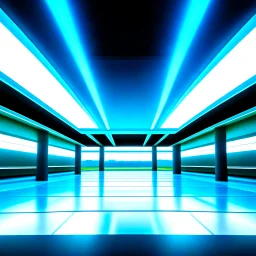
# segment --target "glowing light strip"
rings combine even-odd
[[[159,105],[153,122],[151,128],[152,129],[154,128],[157,122],[166,103],[171,91],[177,76],[179,72],[188,50],[191,44],[205,13],[210,2],[210,0],[201,0],[199,5],[197,0],[191,0],[182,26],[181,31],[177,40],[170,67],[161,97]]]
[[[14,151],[32,153],[37,154],[37,142],[30,141],[10,136],[2,134],[0,134],[0,148]],[[60,148],[52,146],[48,146],[48,151],[49,155],[63,156],[66,157],[74,158],[75,156],[75,152],[70,150]]]
[[[93,121],[82,108],[64,88],[60,83],[45,66],[45,63],[53,69],[41,54],[41,60],[44,60],[44,65],[38,60],[14,34],[2,23],[0,23],[0,76],[4,80],[9,79],[7,83],[16,88],[14,89],[20,88],[24,89],[39,100],[55,111],[62,117],[78,128],[97,128],[96,124]],[[4,20],[8,20],[10,24],[7,26],[15,27],[15,31],[18,31],[19,37],[25,38],[24,40],[28,41],[26,45],[30,44],[33,49],[38,51],[35,47],[10,19],[9,21],[5,13],[0,9],[0,15]]]
[[[241,152],[248,151],[252,151],[256,150],[256,136],[255,136],[247,138],[231,141],[226,144],[227,149],[227,153]],[[208,145],[210,146],[206,146],[192,149],[183,151],[181,153],[181,157],[197,156],[202,155],[208,155],[215,154],[215,146],[213,145]]]
[[[35,166],[27,166],[17,167],[13,167],[7,166],[9,167],[0,167],[0,170],[9,169],[34,169],[37,167]],[[63,168],[70,167],[75,167],[75,165],[70,165],[66,166],[66,165],[64,166],[47,166],[50,168],[61,168],[65,167]]]
[[[252,136],[254,137],[250,137],[241,139],[228,142],[227,143],[228,146],[232,147],[248,144],[256,144],[256,136]]]
[[[81,144],[76,141],[72,139],[49,128],[30,119],[15,112],[4,107],[0,106],[0,114],[22,122],[23,123],[28,124],[28,125],[33,127],[40,128],[49,132],[49,133],[68,141],[72,142],[74,144]]]
[[[145,142],[144,140],[143,146],[145,146],[150,138],[151,136],[151,134],[148,134],[146,137]]]
[[[75,152],[70,150],[60,148],[52,146],[49,146],[48,149],[49,156],[50,155],[62,156],[66,157],[75,158]]]
[[[227,125],[236,122],[234,121],[239,121],[244,119],[247,117],[249,117],[256,112],[256,107],[253,108],[248,110],[240,113],[239,114],[225,120],[209,127],[184,139],[180,141],[179,140],[179,144],[183,144],[183,143],[192,139],[193,138],[198,137],[198,136],[214,130],[214,128],[218,127],[222,125]]]
[[[227,166],[228,169],[243,169],[248,170],[252,169],[255,170],[256,168],[256,167],[244,166]],[[215,166],[191,166],[183,165],[180,167],[185,167],[190,168],[194,167],[195,168],[215,168]]]
[[[152,147],[105,147],[105,152],[150,152],[152,151]],[[85,152],[99,152],[99,147],[82,147],[82,151]],[[157,152],[172,152],[172,147],[157,147]]]
[[[187,150],[181,152],[181,157],[197,156],[201,155],[205,155],[214,154],[215,152],[215,150],[214,145],[210,145],[210,146],[201,147],[193,149]]]
[[[107,129],[110,129],[99,95],[97,90],[96,85],[90,70],[87,58],[79,37],[78,32],[67,1],[65,0],[45,0],[62,34],[64,39],[70,50],[74,58],[84,80],[85,84],[86,84],[93,99],[99,111],[105,125]]]
[[[170,134],[168,133],[166,134],[159,140],[153,145],[156,146],[162,141]]]
[[[87,134],[87,136],[97,144],[101,146],[103,145],[94,137],[90,134]]]
[[[192,85],[193,90],[184,98],[174,110],[163,124],[161,128],[179,128],[193,118],[198,116],[201,112],[205,111],[213,105],[219,103],[225,99],[221,97],[232,97],[232,93],[234,94],[247,87],[251,86],[256,80],[256,49],[255,45],[256,39],[256,14],[248,23],[220,53],[206,69],[206,70],[213,66],[217,59],[229,50],[227,54],[203,77],[204,71]],[[234,43],[233,41],[238,39],[237,38],[245,29],[248,34],[230,50]],[[254,27],[248,32],[247,28],[249,25]]]
[[[35,142],[29,141],[22,139],[17,138],[2,134],[0,134],[0,148],[4,149],[13,150],[21,152],[34,153],[36,154],[37,152],[37,143]]]
[[[106,135],[114,147],[115,146],[116,146],[114,139],[113,140],[112,134],[106,134]]]
[[[178,129],[166,129],[156,128],[152,130],[148,129],[120,129],[112,129],[111,127],[111,130],[101,129],[79,129],[79,132],[82,134],[104,134],[106,135],[110,134],[114,135],[119,134],[123,135],[124,134],[128,134],[132,135],[137,134],[144,134],[142,135],[149,134],[160,134],[165,135],[166,133],[170,134],[174,134],[178,132],[180,130]]]

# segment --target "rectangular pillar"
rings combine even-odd
[[[215,129],[215,180],[218,181],[227,181],[228,179],[227,159],[226,146],[226,127],[220,127]]]
[[[81,173],[81,145],[76,145],[75,148],[75,173],[76,175],[80,175]]]
[[[104,147],[100,147],[99,158],[99,171],[104,171]]]
[[[47,131],[39,130],[38,133],[37,153],[37,160],[36,177],[36,181],[47,181],[48,179],[48,142],[49,138],[48,133]]]
[[[152,147],[152,171],[157,171],[157,147]]]
[[[178,144],[173,146],[173,174],[181,174],[181,151],[180,144]]]

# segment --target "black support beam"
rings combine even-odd
[[[220,127],[216,129],[215,130],[215,180],[218,181],[227,181],[228,179],[227,159],[226,146],[226,127]]]
[[[173,173],[176,174],[181,174],[181,149],[180,144],[178,144],[173,146]]]
[[[48,146],[49,136],[48,132],[40,130],[38,132],[37,155],[37,162],[36,177],[36,181],[47,181],[48,179]]]
[[[76,175],[80,175],[81,173],[81,145],[76,145],[75,148],[75,173]]]

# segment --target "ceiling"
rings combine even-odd
[[[131,131],[130,134],[114,134],[112,137],[116,145],[120,146],[133,145],[143,145],[154,120],[160,101],[172,58],[175,53],[177,40],[191,0],[124,0],[120,1],[108,0],[71,0],[69,4],[79,37],[89,65],[110,130]],[[197,77],[223,47],[255,13],[255,0],[236,1],[232,0],[213,0],[209,4],[182,63],[170,93],[155,126],[155,134],[148,137],[147,146],[152,146],[163,137],[164,133],[157,132],[161,125],[175,105]],[[74,59],[53,16],[44,0],[0,0],[0,6],[28,37],[43,54],[67,83],[88,111],[100,130],[105,131],[106,127],[99,108],[84,81],[81,72]],[[103,145],[108,146],[112,145],[109,138],[103,134],[91,132],[91,136]],[[176,142],[172,133],[162,145],[169,145]],[[142,132],[135,134],[137,130]]]

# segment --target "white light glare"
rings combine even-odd
[[[9,136],[8,135],[0,134],[0,148],[3,149],[18,151],[22,152],[35,153],[36,155],[37,151],[37,143],[35,142],[30,141]]]
[[[251,151],[256,150],[256,136],[252,137],[247,138],[231,141],[226,144],[227,149],[227,153],[242,152],[247,151]],[[181,153],[181,157],[197,156],[202,155],[206,155],[215,154],[215,146],[213,145],[208,145],[210,146],[206,146],[192,149],[183,151]]]
[[[14,151],[32,153],[37,154],[37,142],[30,141],[10,136],[2,134],[0,134],[0,148]],[[75,156],[75,152],[70,150],[60,148],[52,146],[49,146],[48,149],[49,155],[63,156],[66,157],[74,158]]]
[[[152,147],[105,147],[105,152],[121,152],[125,151],[130,152],[136,151],[141,152],[150,152],[152,151]],[[82,147],[82,151],[93,152],[99,152],[99,147]],[[157,151],[159,152],[166,151],[172,151],[172,147],[157,147]]]
[[[214,145],[209,145],[211,146],[206,146],[193,149],[187,150],[181,152],[181,157],[197,156],[201,155],[205,155],[214,154],[215,152],[215,150]]]
[[[48,70],[44,66],[2,23],[0,23],[0,71],[10,78],[58,113],[78,128],[97,128],[96,124],[91,119],[87,114],[74,99]]]
[[[151,152],[124,152],[121,151],[117,152],[105,152],[105,161],[150,161],[152,160],[152,156]],[[99,159],[99,152],[83,152],[82,155],[82,161],[98,161]],[[158,160],[172,160],[172,152],[159,152],[157,155]]]
[[[99,152],[99,147],[82,147],[81,150],[84,151],[95,152]]]
[[[168,152],[172,152],[172,147],[157,147],[157,152],[167,151]]]
[[[62,156],[66,157],[75,158],[75,152],[70,150],[60,148],[52,146],[49,146],[48,149],[49,156],[50,155]]]
[[[251,32],[238,43],[195,87],[185,98],[171,114],[163,124],[161,128],[178,128],[205,109],[249,79],[256,75],[256,27]]]
[[[105,147],[105,151],[113,151],[117,152],[128,151],[142,151],[142,152],[144,151],[151,152],[152,148],[153,147]]]

